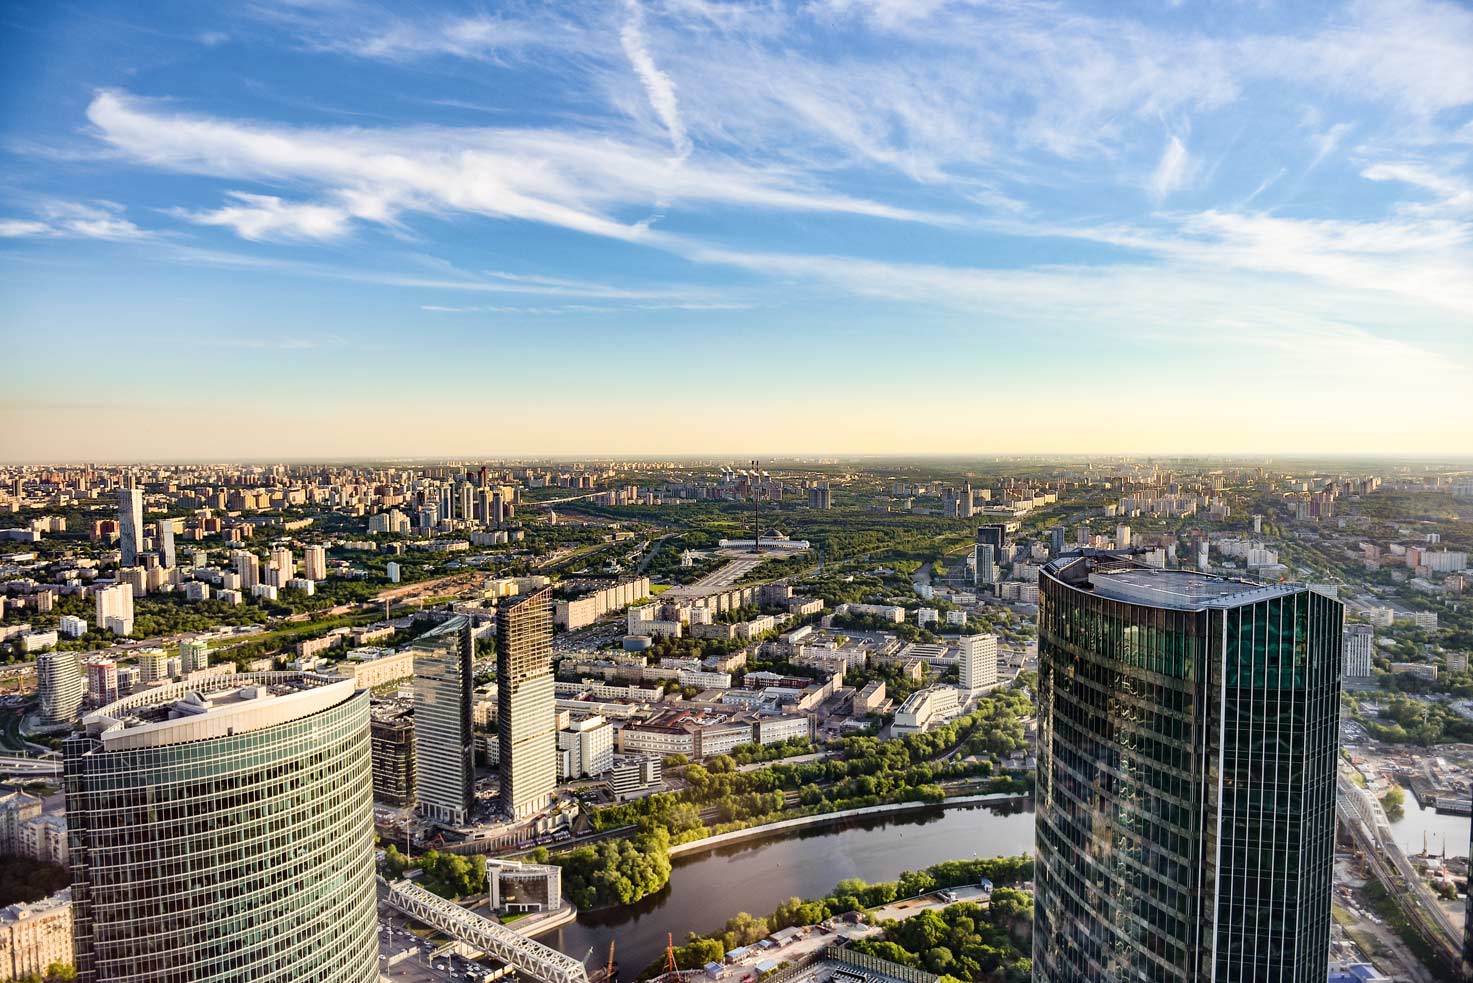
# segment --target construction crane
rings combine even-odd
[[[612,983],[615,977],[616,967],[614,958],[615,950],[615,940],[611,938],[609,948],[609,952],[605,979],[606,983]],[[671,940],[673,943],[673,932]]]
[[[678,980],[680,977],[680,973],[677,965],[676,960],[673,942],[673,933],[667,933],[666,967],[666,971],[670,973],[674,973]]]

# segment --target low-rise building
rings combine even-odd
[[[956,716],[960,710],[959,691],[952,686],[933,686],[916,691],[908,697],[897,711],[892,726],[894,733],[900,735],[924,732]]]

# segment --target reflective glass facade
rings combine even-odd
[[[66,795],[73,876],[76,964],[82,983],[373,983],[378,975],[368,691],[349,691],[347,699],[299,718],[220,737],[109,750],[95,733],[79,732],[66,741]],[[267,681],[296,674],[254,674],[235,678]]]
[[[1101,983],[1105,981],[1321,983],[1327,976],[1334,824],[1342,606],[1304,588],[1239,585],[1179,572],[1141,570],[1110,556],[1075,556],[1048,563],[1040,577],[1039,748],[1034,975],[1046,983]],[[1126,568],[1138,582],[1110,595],[1108,573]]]

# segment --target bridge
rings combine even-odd
[[[1406,915],[1411,924],[1435,952],[1443,956],[1451,967],[1460,966],[1462,935],[1394,839],[1380,803],[1365,789],[1350,781],[1342,771],[1337,777],[1337,795],[1340,821],[1361,848],[1369,868]]]
[[[12,756],[0,756],[0,773],[18,778],[60,778],[63,773],[63,762],[58,758],[42,759]]]
[[[399,880],[387,885],[387,902],[407,916],[467,943],[489,956],[542,983],[589,983],[586,969],[580,961],[525,937],[498,923],[480,916],[409,881]]]

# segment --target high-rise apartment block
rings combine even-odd
[[[497,617],[497,658],[500,807],[504,815],[517,819],[540,811],[550,804],[556,788],[558,763],[556,703],[551,650],[552,626],[551,589],[545,588],[523,599],[500,607]]]
[[[133,487],[121,487],[118,491],[120,566],[131,567],[138,564],[143,545],[143,490]]]
[[[385,705],[375,705],[371,722],[372,759],[374,796],[376,800],[400,807],[413,806],[416,796],[416,743],[413,711],[408,708]]]
[[[1374,649],[1374,629],[1369,624],[1347,624],[1343,632],[1344,674],[1345,678],[1366,678],[1372,675],[1372,656]]]
[[[474,644],[469,619],[456,615],[414,641],[414,727],[418,808],[427,818],[454,826],[468,822],[473,801],[474,776],[472,719],[473,655]]]
[[[998,683],[998,640],[996,635],[990,634],[963,635],[959,642],[959,688],[969,695],[992,688]]]
[[[261,583],[259,558],[254,554],[244,550],[237,550],[232,552],[232,559],[235,572],[240,582],[240,589],[248,591]]]
[[[1040,573],[1039,716],[1033,969],[1035,978],[1053,983],[1127,979],[1177,983],[1323,983],[1328,972],[1343,608],[1339,602],[1299,585],[1267,586],[1139,565],[1115,554],[1092,552],[1052,560]]]
[[[326,549],[321,545],[313,545],[306,548],[304,556],[304,576],[308,579],[315,581],[325,580],[327,576]]]
[[[154,688],[123,699],[92,714],[64,744],[67,823],[70,831],[76,967],[80,983],[123,981],[254,983],[376,983],[378,958],[368,694],[351,681],[300,673],[253,673]]]
[[[125,583],[118,583],[102,589],[95,594],[97,627],[120,636],[130,635],[133,631],[134,611],[134,593],[132,585]]]
[[[209,664],[209,646],[207,642],[199,639],[183,640],[179,646],[179,656],[181,673],[187,674],[207,668]]]
[[[102,705],[116,701],[119,697],[119,683],[117,662],[108,659],[88,663],[86,669],[88,700],[94,705]]]
[[[36,655],[36,673],[40,721],[49,726],[64,725],[75,721],[83,700],[84,683],[76,654],[71,652],[45,651]]]

